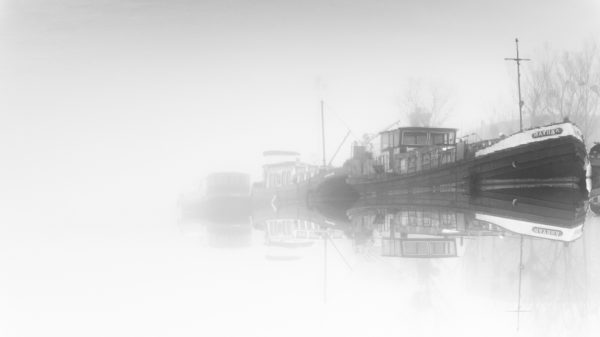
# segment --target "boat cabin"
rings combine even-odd
[[[400,238],[383,238],[382,243],[382,256],[397,257],[439,258],[446,257],[458,257],[464,243],[462,238],[442,238],[433,237],[429,238],[417,238],[419,239],[408,238],[404,239]]]
[[[276,188],[294,185],[308,180],[317,174],[319,170],[318,166],[305,163],[300,161],[300,153],[289,151],[265,151],[263,155],[265,163],[263,166],[263,180],[265,188]]]
[[[266,245],[275,245],[286,246],[292,248],[298,246],[308,246],[313,244],[316,240],[321,238],[321,227],[312,221],[288,218],[282,218],[278,219],[270,219],[265,221],[265,231]]]
[[[451,128],[415,127],[403,127],[380,133],[381,150],[377,160],[377,165],[376,170],[400,174],[413,173],[419,171],[437,167],[441,165],[456,161],[456,135],[457,129]]]
[[[454,146],[456,141],[456,133],[457,129],[451,128],[416,127],[415,127],[404,127],[380,133],[381,139],[381,152],[389,150],[399,149],[398,152],[403,153],[414,149],[432,146]]]

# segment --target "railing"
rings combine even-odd
[[[407,153],[394,154],[390,161],[392,172],[399,174],[408,174],[433,169],[452,163],[456,162],[456,148],[443,149],[441,148],[434,148],[427,151],[414,151]]]
[[[376,176],[386,173],[393,173],[403,175],[434,169],[463,160],[471,159],[475,157],[475,153],[480,150],[495,144],[502,139],[493,139],[472,143],[460,142],[454,147],[449,148],[439,147],[430,147],[426,149],[420,149],[404,153],[394,152],[399,150],[390,149],[375,158],[369,157],[364,155],[349,163],[350,176],[354,177],[369,176]]]

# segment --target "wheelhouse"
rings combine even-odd
[[[405,127],[380,133],[381,139],[381,151],[399,150],[398,152],[402,153],[416,149],[433,146],[454,146],[456,142],[456,133],[457,129],[451,128],[410,127]]]
[[[456,159],[456,135],[457,129],[451,128],[411,127],[404,127],[380,133],[380,154],[377,159],[382,171],[403,174],[410,173],[432,168],[455,161]]]

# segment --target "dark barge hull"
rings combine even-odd
[[[533,180],[569,180],[576,179],[577,183],[582,183],[585,179],[585,164],[586,152],[584,143],[572,136],[552,139],[520,146],[489,154],[475,159],[471,171],[471,175],[476,177],[478,182],[484,182],[488,180],[520,180],[524,181]]]
[[[500,189],[540,187],[559,187],[585,190],[585,160],[586,156],[585,145],[577,138],[569,136],[526,144],[502,150],[478,157],[459,161],[436,168],[402,175],[390,173],[381,174],[375,177],[356,177],[348,179],[348,183],[354,186],[362,195],[367,194],[374,196],[380,196],[391,195],[398,191],[418,189],[436,191],[459,191],[470,192]]]

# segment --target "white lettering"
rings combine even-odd
[[[537,131],[532,134],[532,138],[537,138],[551,136],[558,135],[562,133],[563,131],[563,129],[559,127],[554,129],[549,129]]]
[[[558,237],[562,236],[562,231],[558,230],[554,230],[541,228],[537,227],[533,227],[532,231],[538,234],[545,235],[557,236]]]

